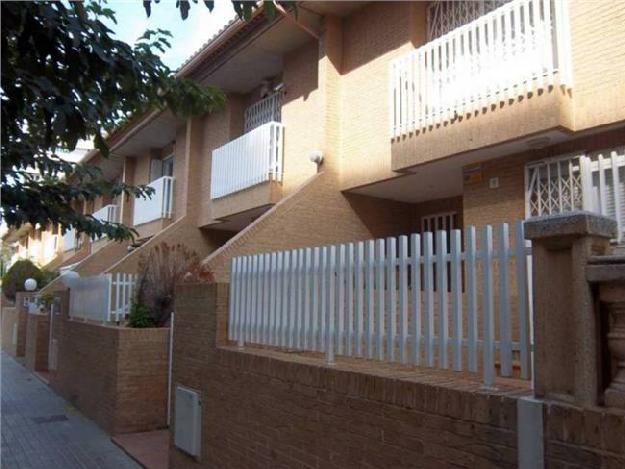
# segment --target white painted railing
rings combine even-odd
[[[570,42],[568,7],[565,0],[514,0],[491,12],[432,41],[398,58],[391,63],[389,88],[391,137],[395,137],[460,117],[507,100],[515,99],[555,84],[556,74],[560,85],[571,87]]]
[[[145,198],[139,197],[135,198],[133,224],[138,225],[152,221],[165,218],[171,218],[173,213],[173,192],[174,178],[170,176],[164,176],[155,180],[147,185],[155,190],[149,198]]]
[[[526,216],[535,217],[584,209],[601,214],[616,220],[618,231],[616,242],[625,243],[625,146],[601,151],[568,155],[529,163],[526,168]]]
[[[498,361],[502,377],[513,375],[513,360],[518,362],[521,377],[529,378],[531,374],[529,320],[531,313],[528,260],[531,250],[524,239],[523,223],[519,221],[515,225],[511,249],[508,224],[497,225],[494,250],[493,228],[487,225],[480,230],[479,249],[476,228],[466,228],[463,241],[461,230],[441,231],[331,246],[308,248],[239,257],[232,259],[228,336],[240,346],[249,343],[303,350],[324,352],[328,365],[333,362],[335,354],[453,370],[483,371],[485,385],[493,385]]]
[[[70,287],[70,300],[69,315],[74,318],[97,321],[120,321],[128,315],[134,298],[134,292],[137,278],[137,274],[117,273],[74,278],[65,278],[64,282]]]
[[[244,113],[244,132],[249,132],[255,128],[270,122],[281,122],[281,110],[283,93],[278,92],[258,101],[247,108]]]
[[[212,152],[211,187],[210,195],[212,199],[219,198],[269,180],[282,181],[283,140],[284,130],[283,125],[277,122],[271,122],[256,128]]]
[[[59,235],[51,235],[46,238],[44,243],[43,256],[43,262],[46,263],[52,260],[57,254],[58,243]]]
[[[103,222],[115,223],[119,223],[119,206],[113,204],[109,204],[94,212],[92,216],[96,219]]]
[[[63,250],[68,251],[77,248],[77,238],[76,231],[73,227],[67,230],[63,236]]]

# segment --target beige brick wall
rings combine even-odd
[[[13,356],[18,356],[19,329],[20,319],[20,315],[18,312],[16,307],[12,306],[2,306],[1,313],[1,322],[0,326],[1,338],[1,349]],[[21,342],[24,347],[25,340]],[[20,314],[25,317],[25,313]]]
[[[204,263],[215,275],[219,281],[227,281],[230,259],[234,256],[255,253],[367,239],[410,232],[413,222],[412,209],[410,205],[361,196],[346,196],[338,191],[337,173],[325,172],[314,177],[298,191],[285,198],[245,230],[237,234],[223,246],[207,257]]]
[[[46,371],[48,368],[48,355],[50,328],[49,316],[46,314],[27,314],[27,325],[25,355],[25,366],[32,371]]]
[[[394,176],[391,167],[391,146],[389,131],[388,66],[392,59],[412,49],[411,37],[424,29],[425,2],[413,6],[408,2],[384,2],[370,4],[346,18],[343,23],[343,56],[340,83],[341,175],[343,188],[357,186]]]
[[[526,163],[533,160],[568,154],[578,151],[594,151],[613,147],[625,144],[625,136],[622,131],[616,130],[578,139],[543,149],[530,151],[482,162],[482,181],[474,184],[465,184],[463,190],[464,224],[479,226],[490,223],[506,222],[511,223],[515,220],[525,218],[525,167]],[[499,189],[489,189],[489,178],[499,177]]]
[[[222,347],[227,290],[221,286],[191,285],[178,292],[177,319],[174,340],[174,385],[179,384],[200,390],[203,404],[202,455],[198,464],[172,446],[169,467],[328,467],[434,467],[467,463],[473,466],[515,467],[516,461],[516,401],[503,391],[496,394],[483,393],[464,382],[464,390],[454,389],[452,381],[421,374],[400,378],[398,373],[342,364],[332,368],[320,366],[319,359],[301,360],[284,354],[243,351]]]
[[[316,166],[309,161],[309,155],[312,150],[318,149],[321,143],[322,134],[320,106],[321,102],[318,81],[318,74],[319,46],[317,41],[312,41],[284,55],[284,67],[282,79],[285,84],[286,93],[283,99],[282,112],[282,122],[285,127],[284,150],[284,173],[282,186],[284,196],[299,188],[309,178],[316,173]]]
[[[55,336],[58,342],[57,370],[50,372],[50,384],[53,389],[109,433],[114,434],[158,429],[166,426],[167,380],[169,328],[135,329],[91,324],[55,317]]]
[[[625,119],[625,50],[625,2],[618,0],[575,0],[570,2],[571,42],[574,86],[573,90],[575,119],[575,130],[580,130],[623,120]]]

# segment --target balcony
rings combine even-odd
[[[77,248],[78,244],[76,232],[74,228],[69,228],[63,236],[63,250],[64,252],[72,250]]]
[[[259,126],[212,152],[211,184],[210,195],[211,199],[218,199],[268,181],[282,181],[282,172],[284,125],[274,121]]]
[[[149,198],[145,198],[137,197],[135,200],[133,222],[134,226],[147,223],[155,220],[172,218],[173,212],[173,190],[174,178],[170,176],[164,176],[152,182],[147,186],[152,188],[153,192]]]
[[[521,131],[531,133],[563,125],[559,110],[560,102],[572,86],[568,11],[566,3],[559,0],[514,0],[400,57],[391,63],[389,80],[390,116],[390,136],[396,142],[412,134],[422,137],[440,127],[445,127],[447,137],[460,142],[448,144],[448,154],[469,150],[467,141],[483,146],[506,139],[518,137]],[[489,110],[498,112],[497,119],[511,119],[495,135],[487,136],[479,135],[473,124],[491,126],[487,116]],[[547,116],[539,116],[537,122],[519,125],[518,114],[528,115],[528,106],[533,114],[541,114],[541,109],[547,109]],[[440,144],[428,135],[427,145]],[[463,129],[462,135],[452,134],[459,128]],[[394,169],[401,169],[401,165],[394,161]]]
[[[112,204],[110,204],[103,207],[97,211],[92,214],[94,218],[102,222],[115,223],[119,223],[119,206]]]
[[[43,246],[43,256],[42,263],[46,264],[53,260],[56,257],[57,253],[58,239],[58,235],[50,235],[46,240]]]

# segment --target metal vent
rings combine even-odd
[[[201,404],[199,392],[177,385],[175,395],[175,407],[174,442],[176,447],[189,454],[195,457],[199,457],[201,449]]]

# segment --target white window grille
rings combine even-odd
[[[253,104],[246,109],[244,115],[244,134],[264,124],[271,122],[281,122],[282,92],[277,92]]]
[[[475,0],[473,1],[434,1],[429,4],[427,10],[427,35],[428,41],[435,39],[455,29],[468,23],[501,6],[511,0]]]
[[[584,209],[610,217],[617,221],[618,233],[616,240],[620,243],[625,239],[625,147],[603,151],[558,157],[531,163],[526,166],[526,213],[528,217],[542,216]]]

